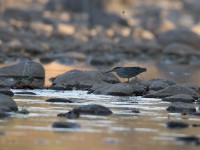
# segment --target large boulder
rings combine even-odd
[[[90,89],[93,85],[97,84],[108,83],[117,83],[119,82],[117,78],[114,75],[105,73],[100,71],[86,71],[74,70],[70,70],[72,71],[65,72],[65,73],[60,75],[56,77],[51,79],[52,83],[52,88],[55,89],[69,89],[67,90],[76,89],[82,89],[82,90],[86,89]]]
[[[176,43],[180,43],[188,45],[196,49],[200,50],[200,44],[199,46],[200,40],[200,36],[197,34],[188,29],[173,29],[175,30],[171,30],[164,33],[159,34],[158,37],[158,41],[161,45],[165,47],[169,45],[169,44]]]
[[[0,68],[0,86],[7,87],[19,88],[40,87],[44,85],[45,71],[42,65],[38,63],[30,61],[26,61],[28,62],[22,62],[13,65]]]

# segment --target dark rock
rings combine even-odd
[[[20,114],[29,114],[29,111],[26,109],[24,108],[20,110],[17,112]]]
[[[192,124],[192,127],[200,127],[200,124]]]
[[[2,94],[0,94],[0,110],[3,112],[14,112],[18,111],[18,109],[17,105],[14,100],[10,97],[6,95]]]
[[[66,89],[75,89],[73,88],[80,89],[88,89],[92,87],[92,86],[96,84],[106,83],[115,83],[119,82],[117,78],[114,75],[110,74],[106,74],[100,71],[86,71],[72,70],[68,72],[67,72],[56,77],[55,78],[53,81],[52,85],[53,89],[54,87],[58,88],[60,87]]]
[[[171,103],[169,107],[166,109],[170,112],[175,113],[195,113],[196,111],[196,107],[195,109],[194,105],[188,103],[180,102],[173,102],[175,103]]]
[[[173,120],[174,121],[169,121],[166,123],[167,127],[168,128],[173,129],[177,129],[186,128],[190,125],[186,123],[181,121]]]
[[[14,94],[27,95],[38,95],[36,93],[32,92],[17,92]]]
[[[77,107],[72,110],[75,112],[77,112],[81,114],[97,115],[111,115],[112,113],[112,111],[108,108],[104,106],[95,104],[92,104],[88,105]]]
[[[156,92],[145,95],[146,98],[162,98],[172,96],[179,94],[186,94],[191,96],[195,98],[196,98],[200,97],[200,94],[199,94],[193,90],[184,86],[178,85],[175,85],[171,86],[162,90],[156,91]]]
[[[195,136],[183,136],[181,137],[176,137],[176,140],[182,142],[183,142],[183,143],[188,145],[189,144],[196,145],[200,145],[200,138],[199,138]]]
[[[61,103],[72,103],[72,101],[68,99],[62,98],[49,98],[51,99],[47,99],[46,102],[50,102]]]
[[[180,84],[176,84],[179,85],[184,86],[191,89],[200,94],[200,87],[198,85],[190,83],[178,83]]]
[[[164,49],[164,55],[160,58],[162,59],[161,61],[167,64],[176,64],[187,65],[191,64],[192,65],[196,64],[200,64],[199,57],[200,59],[200,52],[194,48],[190,46],[183,44],[177,43],[173,43],[169,45]]]
[[[5,134],[5,132],[0,131],[0,136],[4,136]]]
[[[140,111],[138,109],[134,108],[131,110],[131,112],[136,113],[140,113]]]
[[[177,95],[166,97],[162,99],[163,101],[172,102],[180,102],[191,103],[195,101],[193,97],[189,95],[185,94],[177,94]]]
[[[60,122],[54,122],[52,126],[54,128],[74,128],[75,129],[80,128],[80,125],[75,123],[69,122],[64,122],[58,121]]]
[[[144,89],[145,91],[145,87],[144,85],[136,84],[119,83],[115,84],[97,84],[93,86],[90,90],[92,93],[97,94],[109,95],[120,96],[124,96],[139,95],[143,95]]]
[[[180,43],[185,44],[197,49],[198,50],[200,50],[200,45],[199,47],[200,40],[200,36],[197,34],[188,29],[173,29],[175,30],[171,30],[164,33],[162,33],[159,35],[158,36],[158,42],[165,47],[166,46],[170,45],[168,44],[176,43]]]
[[[70,111],[66,113],[61,113],[56,116],[68,118],[70,119],[79,118],[80,114],[79,112],[75,111]]]
[[[43,66],[38,63],[33,62],[29,61],[30,62],[21,62],[17,64],[0,68],[0,85],[6,87],[22,88],[41,87],[44,85],[44,81],[45,73]]]
[[[14,97],[14,93],[10,90],[5,88],[1,89],[0,90],[0,94],[4,94],[12,97],[13,95]]]

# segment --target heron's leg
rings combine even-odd
[[[128,84],[129,82],[129,77],[127,82]]]

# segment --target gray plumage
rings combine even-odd
[[[106,72],[107,73],[111,72],[115,72],[119,77],[124,78],[128,78],[128,82],[129,82],[129,78],[135,77],[143,72],[146,72],[147,70],[146,68],[136,67],[116,67],[111,70]]]

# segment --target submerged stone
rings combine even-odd
[[[80,114],[79,112],[75,111],[70,111],[66,113],[61,113],[56,116],[68,118],[70,119],[79,118]]]
[[[200,138],[199,138],[195,136],[183,136],[181,137],[176,137],[176,140],[182,142],[183,142],[183,143],[188,145],[189,144],[196,145],[200,145]]]
[[[170,112],[175,113],[195,113],[196,111],[196,107],[195,109],[194,105],[188,103],[180,102],[173,102],[175,103],[171,103],[169,107],[166,109]]]
[[[52,126],[54,128],[67,128],[65,129],[70,128],[75,129],[80,128],[80,125],[76,123],[69,122],[57,121],[59,122],[54,122]]]
[[[186,123],[181,121],[175,120],[171,120],[173,121],[169,121],[166,123],[167,127],[168,128],[173,129],[177,129],[186,128],[190,125]]]
[[[80,106],[73,109],[74,112],[77,112],[81,114],[97,115],[104,115],[102,116],[111,115],[112,113],[112,111],[108,108],[104,106],[96,104],[88,104],[90,105]]]
[[[72,103],[72,101],[68,99],[62,98],[49,98],[51,99],[47,99],[46,102],[50,102],[61,103]]]

